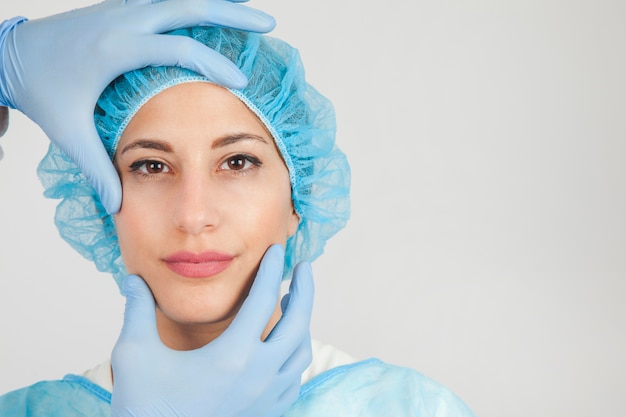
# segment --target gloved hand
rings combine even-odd
[[[113,350],[112,361],[114,380],[111,417],[161,417],[165,416],[204,417],[273,417],[282,415],[296,399],[299,393],[301,375],[311,361],[311,349],[309,328],[313,299],[313,282],[309,263],[301,263],[295,269],[289,293],[282,299],[283,316],[265,340],[261,341],[261,335],[276,306],[284,260],[284,251],[280,245],[273,245],[266,252],[248,296],[232,323],[218,338],[201,348],[190,351],[174,351],[163,345],[157,332],[154,300],[145,282],[133,274],[125,279],[124,288],[127,298],[123,330]]]
[[[121,186],[117,175],[98,137],[93,120],[93,112],[97,99],[106,86],[117,76],[131,70],[151,65],[179,65],[195,71],[222,85],[233,88],[245,87],[247,80],[234,64],[218,53],[187,37],[158,35],[169,30],[196,25],[215,25],[259,32],[271,31],[275,25],[274,19],[264,13],[240,4],[238,0],[107,0],[99,4],[42,19],[21,23],[10,30],[0,51],[0,103],[19,110],[40,126],[49,138],[76,163],[100,196],[104,206],[110,214],[117,213],[121,203]]]

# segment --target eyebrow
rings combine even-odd
[[[120,155],[121,155],[130,150],[139,148],[146,149],[154,149],[170,153],[173,151],[171,145],[168,143],[163,141],[152,139],[141,139],[133,142],[127,145],[121,150]]]
[[[261,136],[249,133],[238,133],[234,134],[230,134],[219,138],[214,141],[211,146],[211,149],[215,149],[223,147],[242,141],[250,140],[254,141],[258,141],[267,144],[267,141]]]
[[[123,147],[119,154],[121,155],[130,150],[139,148],[146,149],[153,149],[169,153],[173,152],[172,146],[167,142],[154,139],[139,139]],[[211,146],[211,149],[215,149],[223,147],[246,140],[258,141],[267,144],[266,139],[258,135],[247,133],[238,133],[234,134],[229,134],[219,138],[214,141]]]

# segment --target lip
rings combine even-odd
[[[225,270],[232,262],[234,258],[232,255],[222,253],[214,251],[208,251],[200,253],[194,253],[185,251],[181,251],[169,255],[163,259],[168,268],[177,274],[189,278],[205,278],[213,276]]]

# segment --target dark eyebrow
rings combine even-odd
[[[154,149],[169,153],[173,152],[171,145],[167,142],[154,139],[139,139],[125,146],[120,152],[121,155],[130,150],[139,148],[146,149]],[[261,136],[248,133],[238,133],[236,134],[230,134],[217,139],[211,144],[211,149],[214,149],[227,146],[242,141],[251,140],[266,143],[268,142]]]
[[[133,142],[127,145],[121,150],[120,155],[121,155],[130,150],[138,148],[149,149],[154,149],[170,153],[172,152],[172,148],[170,144],[166,142],[157,140],[149,139],[141,139]]]
[[[265,138],[261,136],[249,133],[237,133],[235,134],[230,134],[219,138],[214,141],[211,146],[211,149],[214,149],[227,146],[241,141],[251,140],[255,141],[259,141],[263,143],[268,143]]]

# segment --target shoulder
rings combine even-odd
[[[334,368],[318,376],[303,386],[299,397],[287,416],[307,416],[322,415],[355,416],[361,417],[387,415],[402,416],[473,417],[473,413],[456,395],[442,385],[412,369],[388,364],[376,359],[370,359],[359,362]]]
[[[305,384],[318,375],[323,373],[329,370],[340,366],[357,362],[357,359],[331,345],[323,343],[315,339],[311,339],[312,355],[312,361],[310,365],[305,371],[302,376],[302,384]]]
[[[81,377],[71,375],[62,380],[52,381],[43,381],[27,387],[0,396],[0,415],[4,416],[21,417],[108,417],[110,413],[110,394],[96,385]]]

